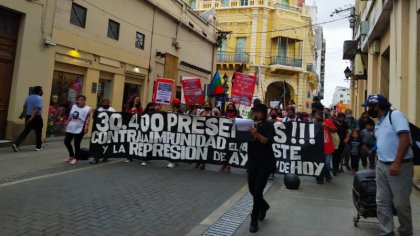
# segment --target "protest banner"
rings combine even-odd
[[[195,162],[201,160],[211,164],[220,164],[225,161],[234,167],[245,168],[248,158],[248,143],[240,141],[234,120],[218,117],[208,117],[194,116],[172,113],[159,113],[139,115],[138,114],[101,112],[95,114],[93,129],[90,142],[90,151],[94,157],[121,158],[131,157],[137,159],[161,160],[187,162]],[[319,175],[324,165],[323,142],[323,133],[321,125],[310,123],[287,122],[289,123],[274,123],[275,134],[272,146],[274,155],[277,160],[277,166],[280,173],[292,173],[311,176]]]
[[[172,95],[174,90],[175,84],[174,80],[165,78],[157,78],[156,80],[154,94],[153,99],[155,103],[160,104],[170,105],[172,100]]]
[[[190,105],[202,104],[204,101],[203,90],[202,92],[201,82],[200,78],[194,77],[183,77],[181,81],[184,97],[185,104]]]
[[[245,73],[235,72],[235,78],[231,94],[231,102],[237,104],[245,105],[247,106],[251,106],[253,96],[255,88],[256,82],[256,76],[244,74]]]

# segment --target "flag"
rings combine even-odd
[[[210,87],[210,94],[211,96],[222,95],[224,94],[224,90],[222,81],[221,80],[220,75],[218,71],[217,70],[211,82]]]

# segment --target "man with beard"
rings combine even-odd
[[[410,196],[412,191],[413,177],[413,153],[410,147],[410,133],[408,119],[399,111],[390,109],[391,105],[383,95],[379,94],[374,94],[369,96],[362,106],[368,108],[368,112],[370,117],[378,119],[375,129],[375,134],[377,141],[377,148],[378,162],[376,168],[376,174],[377,192],[376,196],[377,206],[377,212],[380,230],[380,235],[394,235],[393,214],[394,216],[393,206],[395,206],[400,225],[398,229],[399,235],[409,236],[413,234],[412,220],[410,200]]]
[[[335,150],[333,156],[333,174],[336,175],[339,173],[339,169],[342,155],[349,138],[349,132],[348,134],[349,127],[345,121],[345,114],[341,112],[337,114],[336,120],[334,123],[337,129],[337,133],[339,137],[340,141],[339,144],[338,149]]]

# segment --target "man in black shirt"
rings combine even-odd
[[[334,123],[337,129],[337,133],[340,139],[339,147],[335,151],[333,155],[333,174],[336,175],[339,173],[339,167],[341,160],[342,155],[349,138],[349,134],[348,131],[349,127],[345,119],[346,118],[345,114],[340,112],[337,115],[336,121]]]
[[[263,220],[270,205],[263,199],[263,192],[268,180],[269,175],[274,171],[275,165],[275,160],[272,148],[274,129],[272,124],[267,121],[267,106],[263,104],[258,104],[253,107],[253,114],[255,123],[255,127],[250,128],[249,132],[255,137],[255,141],[249,142],[248,145],[248,160],[247,164],[248,174],[248,182],[249,190],[253,198],[253,207],[251,217],[250,232],[254,233],[258,231],[258,220]]]

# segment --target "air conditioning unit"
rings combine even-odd
[[[361,21],[360,24],[360,34],[363,35],[367,35],[369,31],[369,21]]]
[[[363,56],[359,53],[358,52],[355,56],[354,61],[354,70],[353,72],[354,76],[361,76],[365,75],[365,71],[363,62],[362,57]]]

